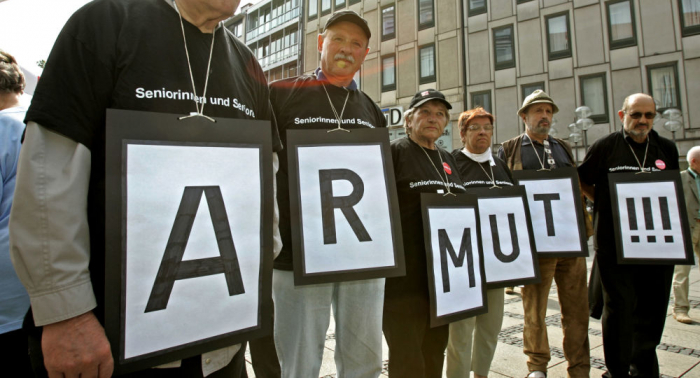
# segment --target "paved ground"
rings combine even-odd
[[[691,306],[690,317],[697,321],[693,324],[682,324],[673,319],[670,306],[661,345],[657,349],[661,370],[662,378],[676,377],[691,378],[700,378],[700,272],[696,265],[691,272],[690,302]],[[506,295],[505,315],[498,345],[489,377],[498,378],[506,377],[521,378],[527,374],[526,357],[522,352],[523,309],[520,294]],[[554,378],[566,378],[566,362],[563,355],[560,314],[555,284],[552,286],[547,314],[548,333],[552,355],[548,376]],[[591,377],[600,377],[605,370],[602,343],[601,323],[591,317],[589,329],[591,352]],[[327,336],[320,377],[337,377],[333,355],[335,344],[334,325],[332,321]],[[386,368],[388,356],[388,349],[384,343],[383,354],[385,368],[382,375],[387,375]],[[252,368],[248,362],[248,376],[255,377]],[[592,256],[588,260],[589,273],[592,262]],[[247,360],[251,361],[248,354]]]

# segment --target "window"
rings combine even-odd
[[[335,8],[336,10],[345,7],[346,3],[346,1],[344,0],[335,0]]]
[[[349,0],[349,3],[350,5],[358,3],[362,1],[363,0]]]
[[[567,12],[546,16],[547,42],[549,60],[554,60],[571,56],[571,47],[569,37],[569,14]]]
[[[382,92],[394,90],[396,89],[395,66],[395,58],[394,54],[389,56],[382,57],[382,73],[381,77],[382,83]]]
[[[471,108],[475,108],[479,106],[483,108],[488,112],[492,113],[491,94],[491,90],[487,91],[475,92],[471,93]]]
[[[433,27],[435,23],[434,16],[434,5],[433,0],[418,0],[419,18],[419,29],[423,29]]]
[[[233,33],[236,37],[241,38],[243,34],[243,25],[241,20],[233,25],[233,28],[231,29]]]
[[[682,34],[684,37],[689,35],[700,34],[700,0],[680,0],[680,15],[682,30]]]
[[[531,0],[517,0],[517,4],[527,3],[528,2],[533,1]]]
[[[474,16],[480,14],[486,13],[487,9],[486,0],[469,0],[468,3],[468,15],[470,16]]]
[[[522,96],[523,102],[525,98],[531,94],[536,90],[544,90],[544,82],[540,82],[536,83],[532,83],[526,84],[521,85]]]
[[[420,48],[419,53],[419,58],[420,84],[422,84],[436,81],[435,66],[435,45],[431,44]]]
[[[316,18],[318,14],[318,0],[308,0],[308,20],[311,20]]]
[[[580,84],[582,104],[589,107],[592,111],[590,118],[597,123],[605,123],[609,122],[607,102],[606,76],[605,73],[580,76]]]
[[[676,108],[680,109],[680,95],[678,82],[677,67],[676,63],[667,64],[652,66],[647,66],[649,93],[658,104],[659,110],[662,111],[668,108]]]
[[[395,37],[395,7],[393,4],[382,9],[382,41],[391,39]]]
[[[331,11],[331,0],[321,0],[321,15],[325,15],[330,13]]]
[[[493,30],[495,66],[496,70],[515,67],[514,38],[513,25],[503,26],[504,27],[494,28]]]
[[[636,37],[636,31],[632,0],[618,0],[606,3],[608,18],[608,29],[610,48],[612,49],[633,46],[637,44]]]

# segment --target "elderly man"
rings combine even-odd
[[[283,153],[280,158],[278,198],[280,206],[280,230],[283,242],[282,252],[275,261],[273,276],[273,297],[275,305],[275,342],[283,377],[318,377],[321,365],[325,339],[330,319],[331,304],[334,310],[336,341],[335,359],[339,377],[376,377],[381,373],[382,313],[384,279],[379,279],[301,286],[295,287],[293,269],[287,158]],[[282,139],[286,141],[286,129],[326,129],[335,128],[342,124],[343,128],[386,127],[386,122],[379,108],[368,96],[358,89],[353,77],[360,68],[369,50],[368,45],[371,34],[366,21],[353,11],[341,11],[332,15],[326,23],[323,32],[318,37],[317,49],[321,53],[320,67],[314,73],[270,83],[270,97]]]
[[[525,316],[523,340],[530,378],[546,378],[547,366],[551,357],[545,320],[549,293],[553,278],[556,282],[562,316],[563,344],[564,353],[568,363],[568,376],[573,378],[590,376],[590,357],[588,333],[588,317],[585,257],[547,258],[539,256],[539,266],[542,282],[538,284],[526,285],[522,288],[522,294]],[[505,160],[511,170],[529,170],[552,169],[576,166],[570,147],[562,140],[549,135],[552,119],[558,108],[551,98],[543,91],[537,90],[526,98],[518,112],[526,127],[526,132],[503,143],[498,153],[499,157]]]
[[[240,0],[97,0],[86,5],[75,13],[58,36],[26,117],[28,125],[20,159],[16,194],[11,219],[12,254],[17,272],[30,294],[34,325],[31,329],[30,348],[34,361],[43,361],[50,377],[111,376],[113,368],[112,353],[102,325],[104,319],[105,115],[107,108],[123,109],[188,115],[193,112],[213,117],[249,119],[271,119],[268,91],[261,68],[247,47],[220,24],[234,14]],[[244,347],[237,345],[169,364],[162,369],[135,373],[139,376],[181,376],[236,377],[245,375]],[[208,103],[205,110],[201,98],[235,98],[244,108]],[[159,96],[154,94],[164,89],[183,96]],[[276,138],[276,150],[282,148]]]
[[[604,376],[613,378],[630,376],[649,377],[659,377],[659,367],[655,350],[661,339],[665,322],[674,266],[648,264],[640,265],[618,264],[608,176],[612,172],[632,172],[670,170],[679,169],[677,149],[673,142],[660,136],[653,130],[653,120],[657,114],[653,98],[645,94],[639,93],[627,96],[618,115],[624,128],[598,140],[592,145],[578,171],[584,192],[591,200],[595,199],[594,210],[596,261],[599,268],[603,291],[604,308],[602,318],[605,361],[608,371]]]
[[[695,146],[690,149],[687,154],[687,160],[689,168],[681,173],[681,177],[691,232],[692,237],[693,249],[697,258],[696,262],[700,265],[700,228],[698,224],[700,221],[700,202],[699,198],[700,180],[700,146]],[[673,316],[677,321],[683,323],[690,324],[694,321],[688,316],[689,306],[689,302],[688,298],[690,265],[679,265],[675,267],[673,282],[673,287],[674,301]]]

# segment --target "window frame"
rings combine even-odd
[[[435,0],[416,0],[417,8],[417,13],[416,11],[418,26],[418,30],[421,30],[433,27],[435,26],[435,20],[436,16],[435,9]],[[432,20],[429,22],[421,23],[420,20],[420,7],[421,1],[430,1],[432,13]]]
[[[606,3],[606,18],[608,30],[608,34],[609,46],[610,50],[621,48],[629,47],[637,45],[637,40],[636,19],[635,15],[634,4],[632,0],[612,0],[607,2]],[[610,14],[610,6],[617,4],[627,2],[629,5],[631,21],[632,31],[632,37],[615,41],[613,39],[612,31],[612,26]]]
[[[547,47],[548,61],[551,61],[565,58],[572,57],[572,37],[570,19],[569,10],[561,12],[550,14],[545,16],[546,37],[547,43]],[[566,25],[567,29],[568,42],[568,46],[566,50],[552,52],[551,47],[549,25],[550,20],[561,16],[565,16]]]
[[[540,89],[544,91],[545,91],[545,84],[544,80],[539,82],[534,82],[522,84],[520,85],[521,89],[522,102],[529,94],[525,95],[525,89],[537,86],[538,88],[534,90]]]
[[[672,67],[673,69],[674,77],[675,93],[677,100],[677,105],[675,108],[682,110],[682,105],[681,101],[679,80],[678,67],[678,61],[672,61],[674,62],[669,62],[651,65],[647,65],[645,68],[647,72],[647,88],[650,96],[655,99],[653,93],[654,93],[653,89],[652,74],[652,70],[662,68]],[[657,113],[661,113],[666,110],[674,107],[673,106],[669,107],[657,108]]]
[[[349,0],[349,5],[353,5],[354,4],[359,3],[363,0]]]
[[[381,83],[381,92],[386,92],[396,90],[397,77],[396,62],[396,54],[392,53],[380,57],[381,73],[380,77]],[[393,71],[394,79],[392,84],[386,85],[384,83],[384,78],[385,72],[384,61],[388,58],[393,58]]]
[[[477,96],[487,95],[490,107],[493,107],[491,90],[484,90],[482,91],[470,92],[470,99],[471,109],[475,108],[477,106],[481,106],[476,104],[475,105],[474,98]],[[482,106],[486,111],[492,114],[493,114],[492,109],[488,109]]]
[[[512,24],[502,26],[493,28],[492,27],[493,50],[493,58],[495,70],[499,70],[511,68],[516,67],[515,43],[514,34],[514,25]],[[510,29],[510,45],[512,56],[511,60],[499,63],[497,59],[496,38],[496,33],[505,29]]]
[[[696,25],[686,26],[685,24],[683,6],[683,0],[678,0],[678,6],[680,19],[681,33],[682,37],[685,37],[700,34],[700,24]]]
[[[385,41],[387,40],[394,39],[396,36],[396,5],[394,4],[390,4],[381,8],[381,22],[380,26],[381,30],[381,41]],[[384,10],[390,8],[394,8],[393,15],[394,29],[392,33],[384,35]]]
[[[584,80],[600,78],[602,81],[603,86],[604,102],[604,114],[592,114],[589,118],[593,120],[596,124],[601,123],[610,123],[610,112],[608,106],[608,95],[607,76],[606,72],[601,72],[597,73],[579,76],[579,81],[581,104],[583,106],[589,106],[584,103],[585,99],[584,86],[583,84]]]
[[[533,0],[517,0],[516,3],[517,4],[521,4],[526,3],[531,1]]]
[[[307,16],[307,21],[310,21],[315,19],[318,18],[319,14],[319,0],[308,0],[307,5],[307,12],[306,10]],[[316,2],[315,13],[313,14],[308,13],[311,11],[311,7],[308,5],[312,3],[312,2]]]
[[[341,9],[346,7],[347,3],[347,1],[345,0],[333,0],[332,4],[332,8],[335,10]],[[338,5],[338,1],[342,1],[342,3]]]
[[[482,7],[478,7],[472,8],[471,5],[471,0],[467,0],[467,7],[468,17],[476,16],[477,15],[487,13],[488,1],[484,0],[484,4]]]
[[[324,16],[329,14],[332,13],[334,1],[336,0],[327,0],[329,4],[329,6],[327,10],[324,10],[323,8],[323,4],[325,0],[321,0],[320,3],[320,12],[321,16]]]
[[[436,82],[436,73],[437,69],[436,64],[436,46],[434,42],[419,47],[418,52],[418,70],[419,84],[424,84],[434,82]],[[432,47],[433,55],[432,63],[433,65],[433,72],[431,76],[422,77],[422,58],[421,54],[423,50]]]

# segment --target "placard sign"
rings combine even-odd
[[[431,305],[430,318],[430,327],[436,327],[484,313],[488,311],[485,293],[485,284],[481,243],[479,239],[479,221],[476,199],[465,195],[451,196],[444,196],[440,194],[421,193],[421,202],[425,244]]]
[[[385,128],[373,129],[353,129],[349,132],[329,132],[325,130],[287,130],[287,136],[290,206],[295,279],[295,285],[303,285],[405,275],[405,271],[398,205],[388,134]]]
[[[588,251],[585,221],[581,198],[578,175],[576,169],[572,167],[566,167],[544,172],[533,170],[518,170],[512,172],[514,180],[520,185],[525,186],[532,223],[532,229],[537,252],[541,257],[588,257]]]
[[[686,209],[679,170],[649,173],[608,173],[613,213],[618,260],[622,264],[659,264],[692,265],[694,259]]]
[[[106,331],[112,346],[117,372],[122,373],[158,365],[238,343],[270,332],[271,293],[273,196],[270,124],[266,121],[219,119],[214,123],[202,118],[191,118],[179,121],[175,115],[109,109],[107,113],[106,148]]]
[[[467,195],[478,199],[481,240],[484,254],[484,263],[487,289],[491,289],[510,286],[540,283],[540,274],[535,245],[533,239],[530,217],[524,188],[520,186],[498,188],[467,188]]]

